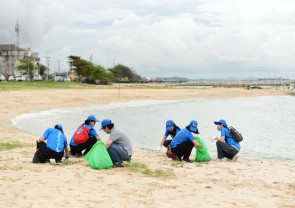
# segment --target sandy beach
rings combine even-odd
[[[136,149],[133,156],[132,161],[147,165],[151,170],[162,169],[170,173],[164,176],[152,177],[140,172],[134,172],[127,168],[115,168],[104,170],[94,170],[89,167],[83,158],[70,158],[70,163],[57,166],[53,163],[49,165],[31,163],[35,148],[35,139],[41,135],[33,135],[19,130],[12,126],[11,119],[26,112],[45,110],[56,108],[82,106],[134,100],[169,100],[195,98],[224,97],[265,96],[287,95],[287,92],[271,89],[258,89],[248,90],[240,88],[178,89],[141,89],[123,88],[119,90],[115,89],[35,90],[5,91],[0,92],[1,99],[0,108],[0,144],[12,141],[18,141],[28,145],[24,147],[0,151],[0,207],[129,207],[219,207],[295,207],[295,163],[291,161],[282,161],[257,158],[239,158],[237,162],[217,162],[213,161],[206,163],[176,163],[166,157],[164,152],[158,153],[151,150]]]

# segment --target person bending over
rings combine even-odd
[[[80,125],[72,137],[70,141],[70,146],[71,152],[70,150],[71,155],[79,157],[84,156],[87,154],[96,142],[101,140],[97,132],[94,128],[96,122],[99,122],[94,115],[90,115],[85,121],[84,123]],[[82,153],[82,152],[83,150],[86,150]]]
[[[192,120],[188,126],[180,131],[174,138],[170,144],[172,153],[174,153],[178,160],[181,161],[189,162],[193,162],[193,161],[189,159],[192,149],[194,146],[202,148],[202,145],[198,143],[192,133],[197,134],[199,133],[198,128],[198,122],[194,120]]]
[[[160,151],[162,146],[163,146],[167,148],[168,144],[169,146],[171,142],[176,135],[181,129],[175,124],[173,120],[167,120],[166,123],[166,130],[164,136],[161,140],[160,142],[160,146],[157,149],[158,153]],[[167,138],[170,134],[171,138],[172,139],[167,139]]]
[[[108,119],[104,119],[101,123],[101,129],[102,131],[102,128],[105,133],[109,134],[109,139],[107,140],[105,145],[113,163],[114,167],[123,167],[123,161],[130,161],[133,153],[133,149],[129,138],[123,133],[115,128],[113,123]]]
[[[65,158],[68,159],[69,157],[69,152],[68,148],[67,139],[63,131],[63,127],[61,124],[57,124],[54,128],[48,128],[44,133],[37,141],[37,150],[34,155],[32,162],[35,163],[50,163],[50,159],[55,159],[56,163],[56,164],[60,164],[65,152]]]

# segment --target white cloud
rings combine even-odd
[[[39,51],[42,59],[46,53],[56,59],[62,59],[66,68],[66,57],[70,55],[78,55],[87,60],[92,53],[94,62],[108,67],[112,65],[114,61],[131,67],[140,74],[147,76],[181,76],[197,78],[220,77],[276,76],[287,76],[295,78],[294,70],[295,60],[294,56],[295,52],[295,2],[290,0],[274,1],[276,0],[262,1],[249,0],[195,1],[191,0],[183,1],[178,0],[170,1],[126,1],[122,2],[118,1],[61,1],[12,0],[8,2],[0,1],[0,43],[10,43],[15,42],[14,26],[18,17],[21,27],[21,45],[30,46]]]

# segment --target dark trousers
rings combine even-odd
[[[64,156],[64,151],[60,152],[56,152],[47,147],[47,144],[44,142],[37,142],[37,150],[35,154],[37,158],[37,162],[41,162],[42,163],[46,162],[46,160],[50,159],[61,160]]]
[[[172,140],[168,139],[170,140],[165,140],[165,143],[164,141],[163,146],[167,148],[168,144],[169,146]]]
[[[189,158],[191,154],[192,148],[193,150],[194,144],[190,141],[186,141],[180,144],[178,144],[176,148],[173,148],[171,149],[173,153],[177,156],[179,160],[183,160],[181,159],[183,156],[183,159],[189,159]]]
[[[234,147],[229,145],[225,142],[223,142],[217,141],[216,143],[217,149],[218,159],[221,159],[225,157],[231,160],[235,154],[236,155],[239,151]]]
[[[85,150],[83,154],[86,155],[97,141],[98,140],[94,137],[89,137],[89,139],[84,143],[80,144],[76,146],[70,145],[71,153],[71,155],[75,155],[78,154],[82,155],[82,152],[85,148]]]

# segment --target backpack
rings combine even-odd
[[[229,128],[229,132],[232,137],[233,138],[235,142],[241,142],[243,139],[243,137],[241,133],[237,131],[234,127],[230,126]]]
[[[83,125],[79,127],[74,134],[74,140],[76,144],[81,144],[86,142],[89,138],[89,134],[92,129],[89,129]]]

